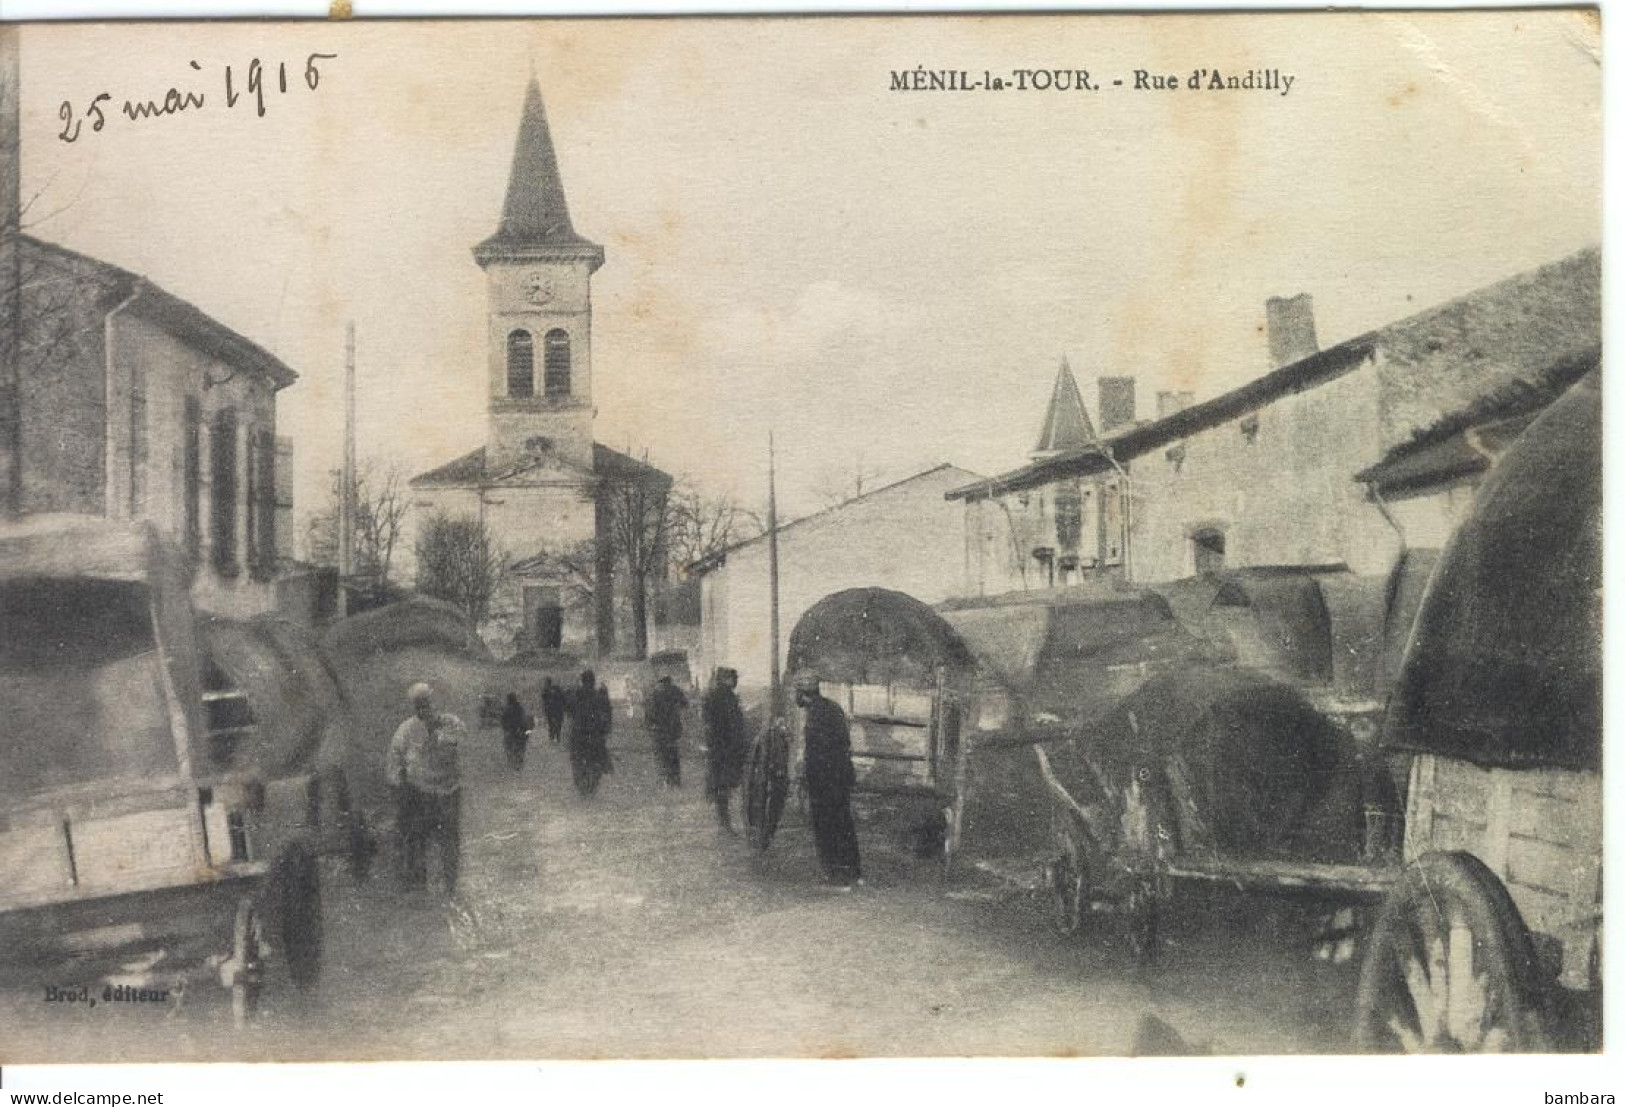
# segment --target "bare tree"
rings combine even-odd
[[[813,478],[811,490],[822,508],[837,506],[871,491],[880,486],[885,474],[881,467],[867,461],[861,452],[840,463],[824,467]]]
[[[392,585],[393,560],[402,537],[411,505],[406,493],[404,476],[396,464],[385,464],[374,459],[361,464],[355,477],[353,531],[354,563],[351,578],[344,583],[364,601],[381,602],[387,598]],[[330,494],[328,504],[308,521],[309,557],[316,564],[336,565],[338,560],[340,503],[342,496],[342,472],[335,470],[330,475]]]
[[[765,525],[760,515],[744,506],[727,494],[707,494],[688,478],[680,478],[669,497],[668,510],[668,546],[672,565],[685,567],[706,559],[738,543],[758,536],[765,532]]]
[[[669,561],[672,513],[671,509],[672,487],[666,479],[634,478],[614,481],[606,488],[612,544],[617,568],[625,571],[636,658],[646,657],[648,650],[648,603],[651,585],[665,578]]]
[[[505,582],[509,571],[510,559],[496,542],[483,521],[473,517],[452,517],[438,515],[428,521],[417,541],[417,588],[424,594],[450,602],[464,611],[475,624],[483,622],[490,611],[492,600]]]

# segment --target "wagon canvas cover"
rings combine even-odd
[[[1560,768],[1601,771],[1602,497],[1601,372],[1594,372],[1577,384],[1531,424],[1485,482],[1472,515],[1454,535],[1427,586],[1390,714],[1386,740],[1396,747],[1444,754],[1487,766]]]

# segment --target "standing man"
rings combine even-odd
[[[683,692],[674,685],[669,675],[663,675],[659,679],[650,698],[647,725],[653,736],[656,759],[660,767],[665,785],[669,788],[680,787],[681,766],[680,761],[680,741],[682,730],[682,712],[689,706]]]
[[[850,794],[855,781],[848,722],[840,707],[820,694],[818,676],[804,673],[795,680],[796,702],[804,711],[804,768],[810,816],[824,881],[845,891],[862,882],[857,837],[850,807]]]
[[[746,728],[742,708],[736,692],[738,675],[735,669],[720,667],[715,670],[712,687],[702,702],[702,719],[707,745],[706,795],[715,804],[719,825],[729,834],[736,834],[729,810],[732,791],[741,783],[746,757]]]
[[[516,693],[509,692],[501,717],[501,723],[504,734],[504,748],[511,768],[517,771],[522,770],[531,729],[534,727],[534,720],[519,700]]]
[[[563,690],[554,683],[551,677],[545,677],[541,693],[541,704],[551,743],[555,744],[559,743],[567,707],[567,697]]]
[[[410,886],[424,886],[427,882],[426,850],[431,839],[438,843],[442,872],[448,895],[455,892],[460,863],[460,776],[457,750],[467,731],[459,717],[435,711],[431,686],[421,682],[413,685],[407,693],[414,713],[400,724],[391,740],[386,757],[386,779],[394,794],[404,880]]]
[[[569,722],[568,747],[574,785],[584,798],[593,794],[606,767],[608,725],[595,675],[590,669],[581,673],[579,685],[570,696],[568,706]]]

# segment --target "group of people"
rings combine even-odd
[[[396,730],[386,754],[386,779],[394,796],[403,880],[410,886],[426,885],[428,846],[438,845],[447,891],[454,892],[460,866],[460,776],[457,753],[467,729],[457,716],[436,711],[433,688],[418,682],[407,693],[413,712]],[[856,835],[849,803],[855,781],[848,724],[840,707],[820,694],[817,678],[803,677],[796,682],[796,701],[804,713],[804,768],[812,827],[825,882],[843,888],[862,882]],[[588,669],[574,689],[564,690],[545,678],[540,701],[551,743],[567,742],[574,785],[584,797],[593,794],[603,774],[614,772],[608,745],[614,715],[607,690]],[[722,831],[736,835],[730,811],[732,794],[743,781],[749,743],[744,713],[737,691],[738,671],[719,667],[700,706],[707,758],[706,791]],[[662,780],[671,789],[681,785],[680,741],[687,698],[669,677],[661,677],[649,698],[646,718]],[[515,693],[509,693],[501,715],[505,752],[511,767],[521,770],[535,722]]]

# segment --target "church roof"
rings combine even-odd
[[[476,260],[482,265],[499,258],[525,259],[581,256],[594,263],[594,269],[603,261],[603,248],[576,233],[573,227],[539,85],[534,76],[528,85],[502,214],[497,232],[474,248]]]
[[[517,467],[506,472],[493,472],[488,469],[485,447],[480,447],[443,465],[420,474],[409,481],[412,487],[476,487],[516,477],[534,468],[560,465],[558,457],[539,459],[532,465]],[[593,446],[593,476],[614,480],[644,479],[670,483],[671,477],[659,469],[596,442]]]
[[[1079,389],[1066,359],[1063,355],[1055,381],[1039,440],[1034,449],[1034,454],[1046,454],[1083,448],[1095,444],[1098,439],[1083,403]]]

